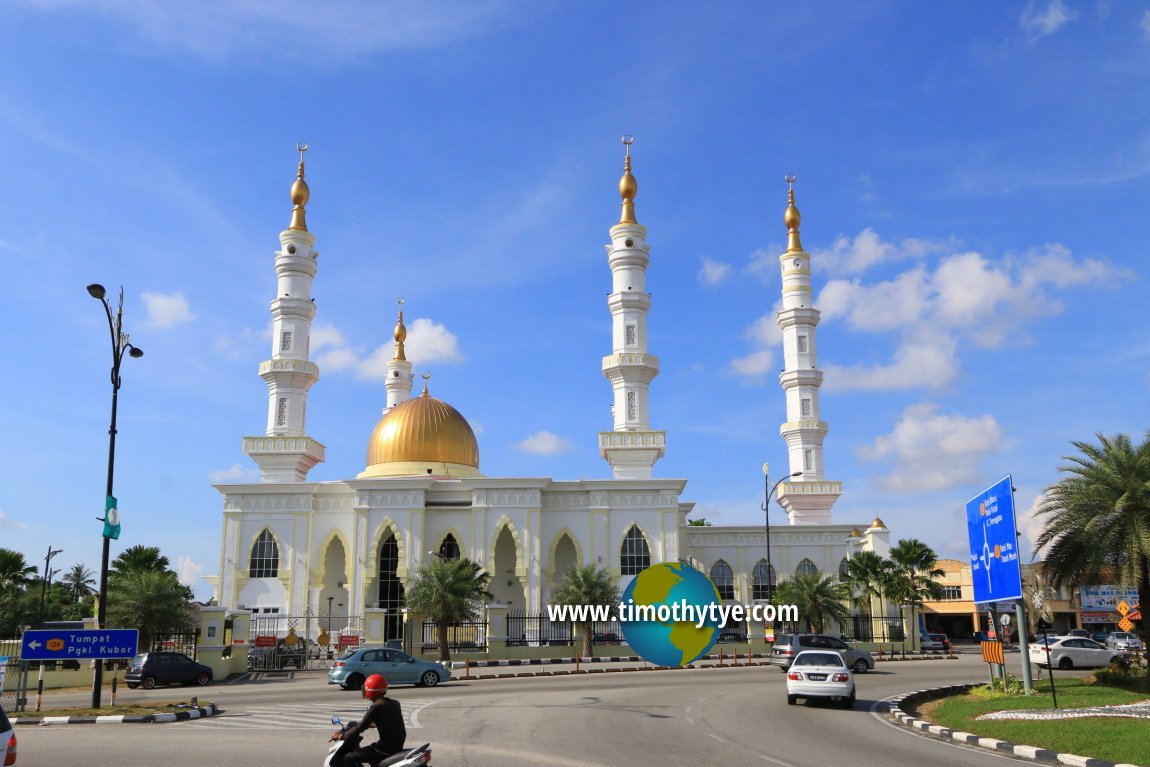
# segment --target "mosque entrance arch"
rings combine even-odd
[[[526,604],[525,585],[519,575],[520,554],[518,544],[510,526],[505,524],[501,529],[495,540],[493,563],[493,571],[489,587],[495,601],[506,605],[509,611],[524,611]]]

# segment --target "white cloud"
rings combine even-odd
[[[780,270],[779,257],[785,250],[785,246],[772,244],[765,248],[757,249],[750,254],[748,264],[746,268],[747,272],[769,284],[777,284],[778,277]]]
[[[191,312],[187,299],[181,292],[167,294],[155,292],[144,292],[142,295],[148,315],[144,323],[153,328],[166,329],[181,323],[189,322],[195,319],[195,315]]]
[[[269,322],[262,330],[254,330],[250,328],[244,328],[233,337],[218,337],[212,341],[213,351],[220,355],[233,360],[251,360],[254,354],[258,354],[257,347],[270,345],[273,324]]]
[[[408,331],[405,343],[405,357],[417,368],[433,363],[458,364],[466,360],[459,348],[458,337],[442,325],[425,318],[418,318],[407,326]],[[395,347],[393,343],[380,345],[365,359],[357,364],[355,369],[358,377],[367,380],[387,380],[387,362],[394,358]]]
[[[8,518],[2,510],[0,510],[0,529],[15,530],[27,529],[27,524],[26,523],[14,520]]]
[[[23,4],[43,10],[77,14],[97,14],[134,29],[142,38],[154,44],[156,51],[168,54],[185,51],[209,59],[221,59],[239,53],[306,58],[310,61],[338,60],[381,51],[442,47],[483,33],[493,22],[503,3],[498,1],[430,0],[414,4],[391,0],[364,3],[351,0],[330,0],[319,5],[301,0],[204,0],[193,4],[175,3],[168,0],[23,0]],[[285,46],[282,41],[307,38],[307,46]]]
[[[776,307],[774,312],[762,316],[746,329],[744,337],[761,346],[767,347],[781,343],[783,338],[781,330],[778,325],[776,314],[781,307],[781,301]]]
[[[878,479],[883,488],[896,492],[911,492],[943,490],[977,480],[979,476],[978,463],[981,458],[997,449],[1001,440],[999,424],[992,415],[969,418],[959,415],[943,415],[938,413],[936,404],[920,403],[906,408],[892,432],[877,438],[873,444],[857,451],[860,457],[869,460],[893,462],[892,470]]]
[[[956,355],[957,341],[945,333],[933,334],[922,332],[914,337],[903,340],[896,349],[892,362],[888,364],[868,366],[864,365],[850,366],[826,365],[824,388],[830,391],[849,391],[853,390],[882,391],[922,388],[936,390],[946,387],[958,377],[959,367]]]
[[[1037,541],[1046,523],[1046,518],[1037,515],[1037,509],[1045,499],[1045,493],[1040,493],[1033,500],[1028,508],[1024,511],[1019,511],[1016,520],[1020,531],[1029,543],[1029,547],[1019,553],[1028,557],[1037,552]],[[1036,558],[1041,559],[1042,555],[1038,554]]]
[[[727,280],[733,268],[728,264],[704,256],[701,260],[702,265],[698,274],[699,283],[705,286],[712,287],[716,286]]]
[[[254,466],[247,466],[240,464],[234,464],[227,469],[217,470],[210,473],[209,478],[211,484],[234,483],[240,483],[259,482],[259,476],[258,468]]]
[[[1078,14],[1075,10],[1066,7],[1061,0],[1052,0],[1043,7],[1033,0],[1027,4],[1023,11],[1019,22],[1022,29],[1033,40],[1052,34],[1067,23],[1077,18]]]
[[[332,323],[318,323],[312,326],[310,333],[310,353],[314,355],[329,347],[337,349],[345,347],[347,343],[342,333]]]
[[[891,262],[924,258],[930,254],[940,252],[946,248],[946,244],[930,240],[909,238],[897,244],[883,241],[875,231],[868,227],[852,238],[840,234],[830,249],[811,251],[812,268],[834,274],[860,274],[875,266]]]
[[[204,570],[204,565],[193,561],[191,557],[187,556],[182,556],[177,558],[177,572],[180,583],[186,586],[194,587],[201,577]]]
[[[730,366],[730,371],[748,383],[755,383],[762,382],[773,365],[773,352],[769,349],[762,349],[731,361]]]
[[[917,267],[889,280],[865,287],[856,281],[848,282],[837,280],[830,281],[820,293],[815,303],[824,318],[844,317],[851,328],[871,332],[883,332],[911,327],[927,313],[931,290],[925,268]]]
[[[544,429],[515,444],[515,449],[522,452],[540,455],[555,455],[568,451],[571,446],[568,440]]]
[[[1150,9],[1144,13],[1140,22],[1140,26],[1148,39],[1150,39]]]

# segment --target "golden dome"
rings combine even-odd
[[[788,206],[785,212],[784,218],[784,222],[788,229],[788,252],[793,251],[802,251],[802,248],[799,236],[799,227],[801,220],[801,215],[796,206],[794,200],[793,184],[796,179],[794,175],[784,177],[789,186],[788,193]]]
[[[459,476],[478,476],[479,452],[474,432],[464,417],[450,405],[429,395],[425,386],[422,395],[402,402],[390,410],[380,419],[371,436],[367,453],[367,468],[358,477],[400,476],[433,474]]]
[[[310,196],[310,190],[304,178],[304,153],[308,148],[307,144],[301,142],[297,145],[297,149],[300,153],[300,161],[298,166],[297,177],[291,188],[291,199],[294,205],[291,222],[289,229],[307,231],[305,216],[305,208]]]
[[[862,537],[862,532],[856,527],[851,530],[849,537],[852,538],[857,538]]]
[[[881,518],[877,517],[871,522],[870,529],[887,529]]]

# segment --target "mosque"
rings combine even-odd
[[[619,578],[621,589],[647,565],[685,559],[709,575],[723,598],[748,604],[764,599],[775,582],[804,571],[838,572],[854,550],[890,551],[890,532],[879,518],[863,525],[832,523],[831,508],[842,492],[842,482],[825,479],[823,442],[828,425],[820,419],[816,334],[819,312],[813,305],[809,254],[802,249],[792,177],[784,219],[789,243],[780,257],[783,307],[776,317],[784,338],[784,369],[780,376],[787,415],[779,430],[788,447],[789,468],[776,493],[788,519],[785,526],[690,526],[686,519],[694,504],[683,499],[687,478],[655,478],[654,466],[668,448],[667,432],[653,429],[648,406],[649,387],[659,371],[659,359],[648,351],[647,315],[653,298],[644,288],[650,259],[646,228],[636,220],[636,182],[628,143],[621,183],[622,216],[610,229],[607,260],[612,286],[607,302],[613,320],[609,351],[601,365],[613,396],[614,428],[598,433],[600,453],[611,470],[603,479],[568,481],[546,477],[502,478],[482,474],[478,441],[465,416],[431,392],[427,379],[415,397],[401,303],[386,384],[386,405],[366,447],[365,469],[343,481],[308,482],[309,469],[325,459],[325,447],[306,430],[307,396],[320,371],[309,357],[310,330],[316,311],[311,288],[317,273],[316,237],[305,225],[308,198],[303,149],[291,195],[294,208],[275,257],[272,356],[258,367],[268,387],[267,426],[264,435],[243,437],[243,450],[259,466],[260,482],[216,485],[224,500],[220,574],[211,578],[218,605],[259,615],[330,615],[332,602],[346,606],[347,615],[373,616],[385,639],[401,632],[404,589],[420,563],[431,556],[470,557],[490,572],[493,599],[511,611],[541,611],[566,571],[577,564],[597,563]]]

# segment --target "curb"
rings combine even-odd
[[[135,716],[125,715],[36,717],[12,717],[10,720],[13,725],[36,725],[41,726],[67,724],[156,724],[204,718],[216,715],[220,710],[216,704],[210,703],[205,706],[177,712]]]
[[[915,707],[920,703],[966,693],[973,687],[980,686],[981,682],[926,689],[907,693],[888,699],[890,716],[897,724],[922,734],[969,746],[973,746],[1027,760],[1049,764],[1069,765],[1073,767],[1137,767],[1139,766],[1054,751],[1026,745],[1021,745],[960,731],[955,731],[909,715],[902,710],[902,706]]]

